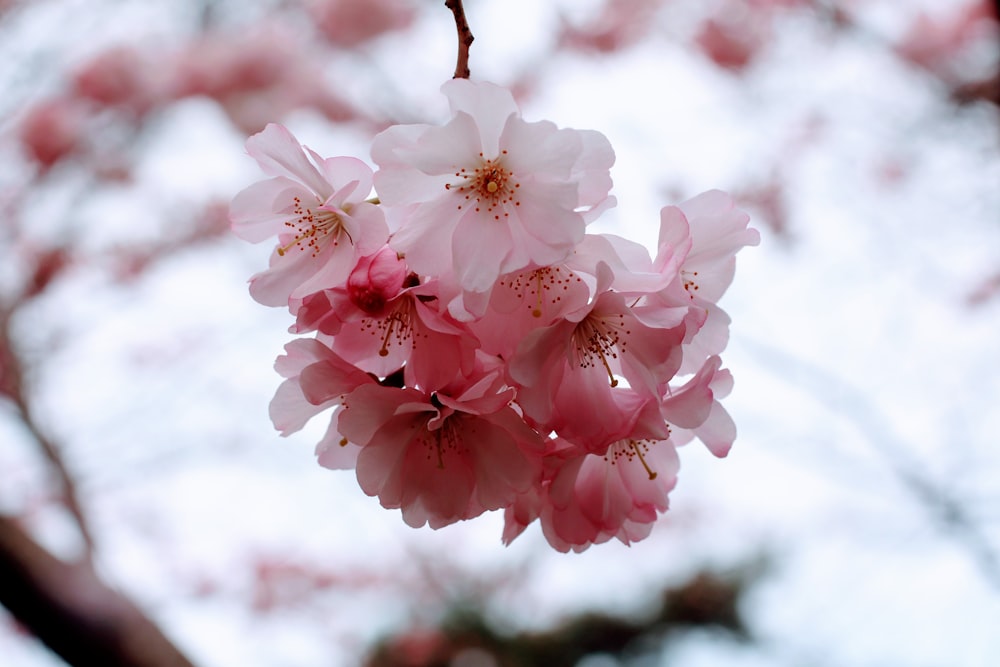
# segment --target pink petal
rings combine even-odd
[[[500,264],[511,248],[511,238],[509,228],[501,222],[494,221],[492,217],[470,210],[458,221],[451,243],[454,272],[459,284],[465,289],[476,292],[484,292],[491,288],[501,273]]]
[[[240,238],[253,243],[261,242],[275,237],[286,230],[284,223],[289,217],[289,203],[297,196],[301,198],[313,198],[312,193],[307,192],[300,184],[283,177],[277,177],[258,182],[242,190],[235,196],[230,205],[229,214],[233,232]]]
[[[320,465],[329,469],[340,470],[355,469],[358,455],[362,448],[353,443],[347,442],[336,429],[336,415],[333,415],[326,433],[317,445],[315,452]]]
[[[496,156],[499,152],[499,137],[506,121],[514,114],[518,114],[518,108],[509,90],[488,82],[475,82],[465,79],[451,79],[441,86],[441,91],[448,97],[453,114],[464,113],[476,119],[479,128],[481,149],[488,156]]]
[[[308,158],[301,145],[287,128],[271,122],[259,133],[250,137],[246,143],[248,153],[255,158],[262,169],[271,176],[284,176],[302,183],[308,187],[324,201],[332,194],[333,189],[316,166]]]

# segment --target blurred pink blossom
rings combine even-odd
[[[995,42],[1000,36],[1000,31],[995,8],[985,0],[973,0],[946,14],[931,15],[925,12],[919,13],[903,36],[895,45],[895,50],[899,56],[955,85],[968,81],[967,68],[960,59],[964,52],[978,42]]]
[[[165,99],[167,82],[165,72],[148,59],[149,54],[130,47],[121,46],[101,52],[78,68],[73,77],[73,87],[77,95],[105,106],[126,109],[138,115],[143,114]]]
[[[45,168],[49,168],[62,159],[82,148],[85,142],[88,113],[84,105],[76,97],[58,97],[41,102],[28,110],[19,128],[19,134],[22,145],[31,157]]]
[[[309,12],[321,34],[330,42],[343,48],[353,48],[384,33],[405,28],[411,24],[415,15],[415,8],[412,3],[406,0],[366,0],[362,3],[355,0],[311,0],[307,5]]]

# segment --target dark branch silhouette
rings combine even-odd
[[[768,564],[762,559],[727,575],[703,571],[676,587],[665,590],[660,597],[659,606],[644,618],[628,619],[600,613],[585,613],[571,617],[557,627],[545,632],[512,634],[498,627],[475,606],[456,606],[433,635],[432,644],[417,652],[408,649],[411,639],[405,634],[387,640],[377,647],[365,663],[366,667],[445,667],[453,663],[453,657],[465,650],[475,648],[491,655],[499,667],[572,667],[588,656],[602,654],[626,659],[654,651],[665,642],[694,628],[713,632],[730,641],[751,643],[755,641],[740,610],[740,603],[745,593],[764,572]]]
[[[191,663],[132,602],[106,585],[88,563],[70,564],[59,560],[29,537],[14,520],[0,515],[0,601],[13,616],[70,665],[113,667],[193,667]]]

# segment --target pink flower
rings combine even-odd
[[[602,543],[615,538],[626,544],[646,538],[659,515],[669,508],[668,494],[676,484],[679,461],[674,445],[667,437],[661,440],[626,438],[613,443],[604,455],[586,454],[572,456],[573,446],[568,443],[560,443],[555,446],[563,451],[555,456],[567,457],[541,492],[520,497],[505,513],[504,541],[508,543],[536,518],[540,520],[542,531],[550,545],[560,551],[583,551],[591,545]]]
[[[481,318],[468,324],[484,350],[505,359],[512,358],[520,341],[532,330],[549,325],[589,302],[589,288],[582,277],[564,266],[554,266],[527,270],[501,277],[492,292],[486,309]]]
[[[252,185],[238,194],[231,203],[230,216],[234,232],[246,241],[259,242],[277,236],[278,242],[269,269],[251,278],[251,295],[263,305],[282,306],[294,299],[343,284],[361,256],[373,253],[386,243],[388,231],[381,209],[366,200],[372,188],[372,172],[362,161],[348,157],[322,158],[312,151],[301,146],[291,133],[281,125],[271,124],[247,141],[247,150],[271,178]]]
[[[343,285],[311,294],[299,299],[290,299],[289,308],[297,321],[290,330],[294,333],[304,333],[315,330],[331,336],[339,333],[344,323],[371,317],[383,317],[387,312],[388,304],[402,292],[408,271],[406,266],[388,246],[384,246],[377,253],[360,258]]]
[[[464,291],[483,292],[491,290],[501,274],[562,263],[582,239],[590,215],[612,201],[607,195],[611,185],[609,170],[615,156],[605,137],[597,132],[560,129],[550,122],[524,122],[510,93],[496,85],[456,79],[441,86],[451,105],[453,117],[444,127],[417,125],[390,127],[375,138],[371,155],[380,168],[374,179],[381,202],[397,210],[392,247],[405,254],[407,262],[418,274],[450,275]]]
[[[298,431],[313,417],[330,408],[340,404],[343,396],[361,385],[375,382],[370,376],[346,362],[320,341],[313,339],[297,339],[285,345],[285,355],[279,356],[275,363],[276,370],[286,379],[279,387],[269,407],[270,415],[274,425],[284,437]]]
[[[607,431],[607,422],[616,423],[613,430],[635,418],[642,406],[642,397],[659,399],[661,386],[672,378],[681,360],[681,346],[686,332],[687,307],[632,307],[623,295],[609,290],[612,277],[606,267],[599,272],[598,293],[594,300],[549,326],[533,330],[525,336],[510,363],[509,373],[518,386],[518,401],[527,416],[536,422],[558,431],[570,425],[581,433],[601,433]],[[616,376],[624,376],[639,399],[625,401],[631,408],[622,413],[623,400]],[[586,446],[598,448],[608,443],[597,441]]]
[[[274,426],[287,436],[321,413],[329,413],[331,423],[315,450],[321,466],[354,469],[361,488],[387,508],[400,509],[407,525],[437,528],[504,508],[506,544],[536,520],[553,548],[578,551],[615,538],[627,544],[645,538],[668,503],[679,465],[676,447],[699,438],[715,456],[726,456],[737,433],[720,400],[731,391],[732,378],[717,355],[727,344],[729,318],[717,303],[732,281],[737,251],[760,240],[728,195],[714,190],[662,211],[657,256],[635,242],[609,234],[585,234],[586,225],[615,201],[609,194],[613,152],[602,134],[524,121],[510,93],[496,86],[459,79],[443,85],[453,116],[444,126],[393,126],[377,136],[371,150],[379,172],[352,158],[320,158],[279,125],[269,125],[246,145],[269,178],[238,193],[229,210],[234,231],[254,242],[278,237],[269,269],[251,279],[251,294],[264,305],[288,305],[296,333],[315,332],[315,338],[290,342],[275,366],[284,379],[269,407]],[[367,199],[374,184],[379,198]]]
[[[416,528],[425,524],[437,528],[506,506],[540,482],[542,437],[528,427],[509,404],[514,391],[503,388],[498,374],[491,373],[470,384],[458,384],[446,391],[427,393],[414,389],[363,385],[346,397],[338,424],[339,432],[361,447],[357,460],[357,477],[366,494],[378,497],[384,508],[401,508],[405,523]]]
[[[476,341],[466,328],[434,309],[433,283],[405,289],[386,303],[378,313],[370,314],[357,310],[350,321],[344,323],[332,342],[333,348],[346,359],[377,376],[385,376],[403,367],[407,386],[415,386],[432,392],[451,382],[457,374],[468,374],[473,366]],[[330,292],[331,299],[337,296],[337,292]]]
[[[545,462],[546,473],[542,485],[518,497],[505,511],[504,542],[509,543],[536,519],[540,520],[543,533],[552,546],[561,551],[580,551],[614,537],[627,544],[647,537],[657,516],[668,509],[668,494],[675,485],[679,462],[674,446],[701,433],[712,452],[720,456],[726,453],[718,448],[727,438],[729,446],[735,433],[726,431],[726,415],[718,402],[714,388],[722,395],[727,389],[728,371],[719,371],[720,358],[714,357],[705,363],[702,369],[682,386],[668,390],[666,398],[650,410],[647,402],[636,419],[610,434],[610,445],[600,450],[581,447],[577,438],[558,437],[552,441]],[[680,441],[672,434],[675,430],[681,432]]]
[[[696,376],[683,388],[662,403],[661,411],[665,419],[675,425],[673,440],[679,447],[697,437],[716,457],[722,458],[727,455],[736,437],[736,425],[719,400],[729,395],[733,387],[733,378],[728,370],[719,368],[721,361],[718,357],[711,357]],[[701,402],[699,406],[692,410],[691,399]],[[710,404],[704,403],[707,395]],[[696,415],[703,418],[690,419]]]
[[[321,342],[314,339],[299,339],[285,345],[286,354],[278,357],[275,367],[286,380],[280,385],[270,405],[269,412],[274,425],[284,437],[299,430],[313,417],[327,410],[333,409],[327,431],[316,447],[316,454],[321,465],[333,469],[350,469],[354,467],[359,448],[342,437],[336,429],[337,409],[341,406],[345,395],[360,386],[375,383],[373,378],[342,359]]]
[[[679,278],[657,294],[654,300],[671,305],[689,304],[705,313],[704,323],[693,338],[685,341],[683,361],[679,373],[693,373],[707,357],[721,353],[727,345],[730,317],[716,304],[732,282],[735,273],[736,253],[743,247],[757,245],[760,241],[759,231],[748,227],[749,215],[736,208],[730,195],[713,189],[675,206],[662,208],[657,262],[666,261],[679,262]]]
[[[543,532],[554,533],[576,548],[605,541],[613,537],[626,544],[646,538],[659,514],[669,508],[668,494],[676,485],[679,459],[671,440],[641,440],[629,439],[615,442],[604,456],[586,455],[577,464],[565,466],[553,481],[549,491],[552,507],[551,514],[543,515]],[[546,523],[552,527],[546,532]]]
[[[735,272],[735,255],[742,247],[759,245],[760,237],[758,230],[748,227],[749,215],[736,208],[730,195],[718,190],[711,190],[703,193],[676,206],[665,207],[661,212],[661,226],[659,244],[662,252],[684,246],[690,236],[690,250],[683,259],[681,267],[682,286],[691,301],[696,299],[716,303],[732,282]]]

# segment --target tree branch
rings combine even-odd
[[[445,5],[454,15],[458,36],[458,53],[455,72],[453,78],[463,78],[467,79],[471,76],[468,64],[469,56],[469,49],[474,40],[474,38],[466,18],[462,0],[446,0]]]
[[[87,563],[69,564],[56,558],[33,540],[10,518],[0,515],[0,602],[23,624],[52,650],[71,665],[113,667],[193,667],[191,663],[131,601],[107,586]]]
[[[0,318],[0,396],[6,396],[13,404],[22,422],[41,450],[58,480],[62,502],[75,520],[84,544],[84,555],[87,560],[93,557],[94,540],[84,513],[79,501],[75,483],[62,457],[58,447],[41,431],[33,417],[25,395],[24,374],[21,361],[16,352],[9,333],[12,308],[4,308]]]

